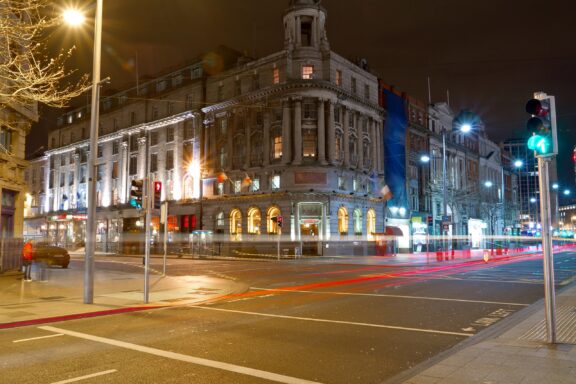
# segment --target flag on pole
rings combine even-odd
[[[393,196],[393,195],[390,189],[387,185],[383,185],[385,186],[381,189],[381,193],[385,201],[386,201],[390,200]]]

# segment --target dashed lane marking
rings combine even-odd
[[[360,326],[378,328],[415,332],[450,335],[457,336],[470,337],[474,335],[470,333],[453,332],[430,329],[426,329],[405,327],[388,325],[345,321],[302,317],[282,315],[247,311],[234,310],[228,309],[191,305],[187,307],[206,310],[240,314],[276,318],[293,320],[308,321],[314,322],[338,324]]]
[[[473,303],[490,304],[499,305],[522,306],[529,306],[530,304],[504,302],[491,301],[472,300],[448,298],[432,297],[411,296],[407,295],[374,294],[366,293],[335,292],[331,291],[319,291],[279,289],[271,289],[254,287],[251,289],[266,291],[288,293],[294,292],[295,293],[303,293],[324,294],[333,295],[356,296],[384,297],[393,298],[413,299],[418,300],[428,300],[443,301],[460,302]],[[272,295],[260,296],[263,297],[270,296]]]
[[[71,383],[79,381],[96,377],[101,376],[112,373],[117,372],[116,368],[111,370],[108,370],[99,372],[92,374],[74,378],[56,382],[50,383],[53,384],[64,384]]]
[[[318,384],[318,382],[311,381],[260,370],[222,362],[196,357],[130,343],[121,341],[68,330],[49,326],[42,326],[38,328],[51,332],[61,333],[70,336],[136,351],[171,359],[195,364],[260,378],[271,381],[288,384]],[[62,384],[72,382],[70,381],[62,381],[54,384]]]

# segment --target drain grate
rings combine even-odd
[[[559,343],[576,344],[576,306],[561,306],[556,309],[556,326],[557,340]],[[520,337],[520,339],[529,340],[545,340],[547,336],[546,321],[542,320],[528,331]]]

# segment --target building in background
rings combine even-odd
[[[326,33],[326,11],[317,1],[292,1],[284,14],[284,50],[254,61],[224,48],[188,65],[102,99],[97,164],[97,243],[99,249],[125,253],[142,251],[129,238],[143,231],[141,212],[129,205],[131,182],[147,177],[163,182],[162,200],[168,202],[167,227],[171,241],[193,238],[200,231],[208,231],[233,251],[248,253],[265,250],[276,251],[276,235],[282,232],[284,238],[306,248],[304,252],[319,254],[343,252],[366,253],[365,242],[384,229],[384,201],[380,192],[383,185],[383,111],[378,103],[378,81],[363,63],[355,64],[330,50]],[[50,133],[44,168],[44,224],[39,219],[29,227],[38,234],[45,224],[51,241],[64,245],[81,244],[85,236],[86,190],[89,120],[89,109],[85,107],[66,112],[58,121],[58,126]],[[153,218],[153,240],[158,244],[161,228],[157,216]]]

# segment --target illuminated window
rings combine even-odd
[[[316,141],[317,143],[316,130],[314,129],[306,129],[303,133],[303,157],[316,157]]]
[[[341,86],[342,84],[342,71],[340,70],[336,70],[336,85]]]
[[[345,177],[341,176],[338,176],[338,188],[342,190],[346,189],[346,181]]]
[[[304,65],[302,68],[302,79],[313,79],[314,69],[315,68],[311,65]]]
[[[280,159],[282,156],[282,137],[283,136],[279,135],[273,138],[273,158],[276,159]]]
[[[271,178],[271,189],[274,190],[278,190],[280,187],[280,175],[273,175]]]
[[[335,156],[336,160],[342,160],[344,156],[343,149],[343,136],[342,132],[338,131],[336,132],[335,143]]]
[[[340,207],[338,210],[338,230],[341,235],[345,235],[349,233],[348,232],[349,221],[347,209],[344,207]]]
[[[281,217],[281,211],[276,207],[272,207],[268,209],[267,216],[267,230],[269,234],[277,234],[280,232],[280,228],[277,223],[277,220],[272,220],[272,218],[276,218],[277,219],[280,215]]]
[[[250,208],[248,211],[248,233],[251,234],[260,234],[261,216],[260,210],[257,208]]]
[[[239,209],[233,209],[230,214],[230,234],[233,235],[240,236],[242,233],[242,215]]]
[[[251,189],[252,192],[256,192],[260,191],[260,179],[258,178],[254,178],[253,180],[252,178]]]
[[[235,180],[233,184],[234,188],[234,193],[239,194],[237,193],[241,193],[242,180]]]
[[[216,216],[216,223],[215,221],[216,231],[218,232],[222,232],[225,226],[225,217],[224,212],[219,212]]]
[[[369,239],[372,239],[374,234],[376,231],[376,215],[374,209],[369,209],[367,212],[366,225],[366,229],[367,235]]]
[[[360,209],[355,209],[354,212],[354,233],[357,235],[361,235],[362,233],[362,214]]]
[[[273,84],[279,84],[280,82],[280,72],[278,68],[274,68],[273,71]]]

